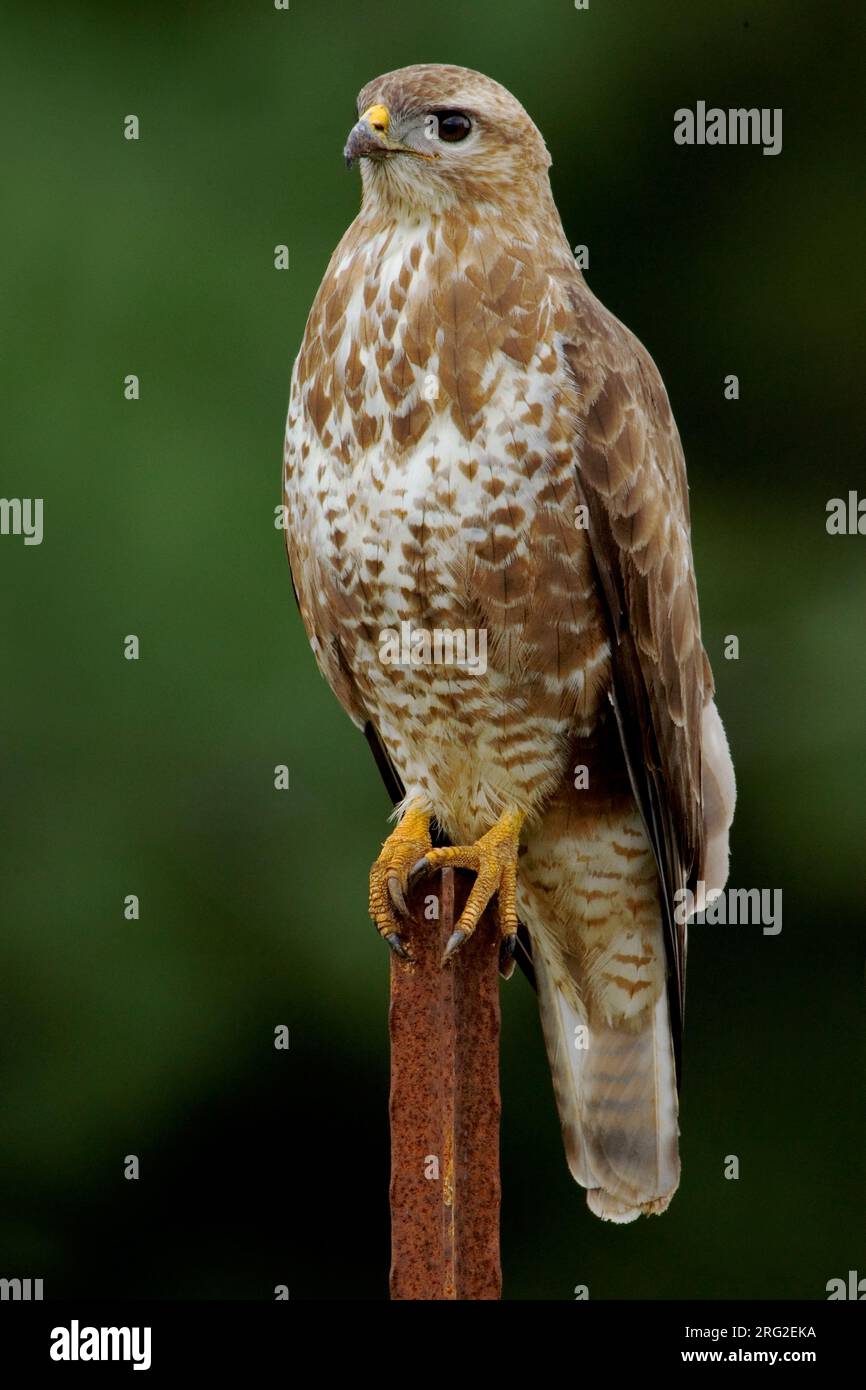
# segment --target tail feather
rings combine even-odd
[[[677,1096],[672,1039],[665,993],[645,1016],[616,1026],[588,1019],[580,1004],[578,992],[558,980],[542,939],[535,936],[533,943],[541,1016],[569,1167],[575,1180],[586,1189],[589,1208],[603,1219],[623,1223],[666,1209],[679,1182]]]

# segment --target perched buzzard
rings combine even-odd
[[[596,1215],[621,1223],[666,1208],[679,1182],[677,1088],[686,935],[675,908],[677,889],[723,888],[735,782],[700,633],[683,452],[664,386],[645,348],[595,299],[577,268],[551,195],[546,144],[523,108],[504,88],[476,71],[425,64],[385,74],[362,90],[345,155],[362,166],[363,206],[333,255],[311,311],[292,380],[284,460],[290,561],[301,613],[320,668],[349,715],[366,732],[400,804],[400,818],[371,871],[370,909],[378,930],[398,953],[409,877],[449,863],[478,875],[445,957],[460,947],[495,894],[506,957],[522,922],[528,931],[569,1167]],[[430,828],[434,819],[451,845],[433,849]]]

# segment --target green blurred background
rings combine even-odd
[[[865,1268],[861,1045],[866,539],[826,535],[826,501],[866,482],[854,411],[862,417],[861,258],[851,225],[862,193],[862,152],[854,143],[864,33],[854,5],[596,0],[582,13],[568,0],[447,0],[401,8],[301,0],[282,13],[270,3],[4,5],[0,90],[4,208],[1,265],[2,496],[45,498],[43,546],[0,536],[2,626],[2,1111],[0,1275],[44,1277],[46,1294],[269,1299],[280,1282],[298,1299],[383,1299],[388,1286],[386,957],[366,917],[367,869],[386,831],[387,800],[366,746],[318,676],[293,603],[280,531],[273,529],[290,367],[323,269],[360,196],[340,157],[358,89],[375,74],[411,62],[459,62],[498,77],[528,106],[552,149],[554,189],[571,242],[590,246],[589,285],[649,346],[667,383],[687,451],[704,628],[740,783],[731,883],[784,890],[784,931],[696,928],[691,932],[681,1192],[666,1217],[615,1230],[592,1219],[566,1170],[533,995],[519,976],[503,988],[503,1255],[506,1298],[565,1300],[584,1282],[593,1298],[824,1298],[827,1279]],[[784,152],[674,146],[673,110],[696,103],[784,108]],[[291,1027],[290,1052],[273,1050],[276,1024]],[[124,920],[123,898],[140,894],[141,920]],[[141,400],[123,400],[126,374],[140,375]],[[739,635],[740,661],[723,660],[723,637]],[[740,376],[741,400],[722,398],[727,373]],[[127,633],[140,636],[140,661],[122,658]],[[291,790],[274,790],[273,767],[288,764]],[[142,122],[137,144],[122,138],[127,113]],[[275,244],[290,247],[290,270],[273,269]],[[740,1156],[740,1181],[723,1180],[727,1154]],[[141,1180],[124,1181],[123,1159],[140,1158]]]

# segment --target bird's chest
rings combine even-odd
[[[337,263],[332,294],[311,320],[300,364],[292,425],[290,499],[317,589],[339,622],[340,646],[369,709],[396,695],[415,711],[444,709],[450,719],[486,700],[494,710],[525,700],[551,707],[551,717],[566,722],[586,699],[587,681],[604,641],[576,487],[576,404],[572,385],[555,346],[555,313],[541,286],[526,286],[526,266],[489,260],[482,275],[464,246],[459,267],[424,266],[434,251],[429,239],[376,248],[358,276],[355,262],[343,273]]]
[[[369,636],[407,622],[422,629],[490,627],[501,637],[522,634],[540,583],[565,585],[582,557],[582,540],[575,530],[574,455],[556,458],[548,433],[557,408],[556,392],[546,380],[530,387],[526,375],[505,364],[471,429],[455,400],[432,400],[426,427],[405,447],[394,447],[393,424],[346,462],[330,459],[321,475],[328,487],[319,489],[314,523],[318,561],[350,601]]]
[[[338,325],[329,336],[324,323],[317,336],[329,353],[313,354],[315,370],[306,386],[306,452],[301,481],[306,494],[315,498],[315,543],[318,559],[362,607],[368,621],[464,617],[479,607],[513,604],[528,593],[538,572],[539,516],[553,508],[559,513],[564,553],[573,552],[574,433],[569,411],[574,408],[564,369],[544,335],[529,348],[507,316],[491,313],[489,277],[476,285],[471,259],[459,268],[424,267],[431,245],[419,234],[372,258],[339,305]]]

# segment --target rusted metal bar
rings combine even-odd
[[[441,967],[442,954],[474,880],[471,874],[446,870],[419,885],[410,900],[411,922],[403,936],[413,962],[392,958],[389,1023],[391,1044],[391,1183],[392,1259],[390,1281],[391,1300],[498,1300],[501,1296],[499,1225],[501,1189],[499,1167],[499,1036],[498,939],[492,912],[486,912],[475,932],[448,966]],[[432,900],[438,900],[438,920],[426,919]]]

